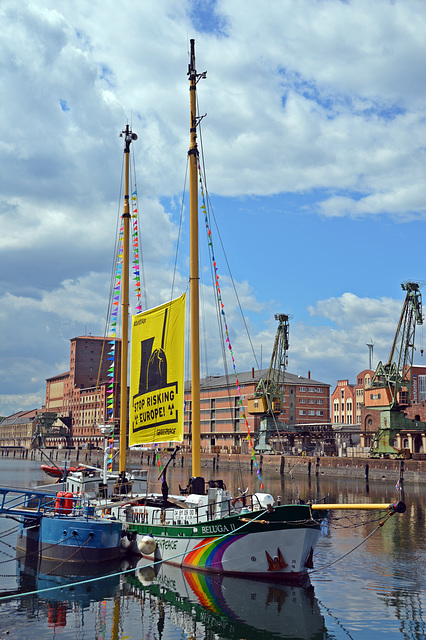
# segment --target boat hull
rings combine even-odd
[[[81,517],[57,516],[43,516],[37,525],[29,523],[21,523],[16,544],[18,556],[33,554],[43,559],[62,562],[85,563],[94,563],[110,561],[119,558],[121,553],[122,523],[105,519],[93,519]]]
[[[318,521],[311,518],[309,507],[302,505],[290,505],[286,507],[279,507],[271,514],[263,514],[263,520],[254,520],[256,513],[251,513],[249,518],[243,516],[233,516],[197,524],[180,525],[168,525],[167,521],[163,526],[140,524],[129,525],[129,529],[136,537],[131,551],[151,559],[155,562],[165,562],[190,569],[236,576],[253,576],[270,580],[299,580],[307,575],[308,568],[312,566],[313,551],[320,536],[320,525]],[[156,542],[154,553],[147,555],[139,550],[143,545],[143,538],[151,534]]]

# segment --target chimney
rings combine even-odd
[[[312,378],[311,377],[311,373],[312,372],[308,371],[308,379]]]
[[[252,367],[252,379],[254,379],[254,367]]]

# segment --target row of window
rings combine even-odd
[[[324,412],[320,410],[301,410],[303,409],[299,410],[299,415],[302,416],[307,416],[305,415],[312,416],[323,416],[324,414]]]

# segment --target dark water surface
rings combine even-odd
[[[426,638],[426,549],[425,518],[426,486],[406,485],[403,496],[407,504],[407,512],[403,515],[395,514],[379,527],[380,518],[376,512],[335,512],[317,547],[309,586],[293,587],[230,578],[224,579],[162,566],[156,576],[153,568],[142,564],[121,576],[117,573],[130,567],[129,562],[107,567],[107,571],[114,574],[103,580],[87,575],[87,567],[78,567],[68,576],[69,567],[38,566],[31,558],[21,566],[15,560],[16,522],[0,517],[0,597],[18,590],[38,593],[0,600],[0,639],[52,638],[73,639],[153,639],[157,640],[198,639],[268,640],[282,638],[325,639]],[[283,501],[317,499],[329,494],[331,502],[391,502],[400,496],[395,489],[396,482],[370,483],[368,488],[362,480],[297,477],[297,467],[293,477],[264,472],[265,491],[281,496]],[[32,486],[43,481],[40,463],[0,458],[0,486]],[[258,480],[255,473],[243,481],[237,469],[233,472],[219,473],[229,488],[258,490]],[[184,471],[177,467],[169,469],[168,480],[170,488],[188,482]],[[154,482],[157,471],[150,469],[150,479]],[[84,584],[69,585],[78,580],[86,580]],[[58,585],[61,589],[44,591]]]

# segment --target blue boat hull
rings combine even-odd
[[[38,524],[22,522],[18,533],[17,546],[18,556],[38,556],[44,559],[62,562],[85,563],[96,563],[109,561],[119,558],[121,554],[121,542],[122,524],[117,521],[70,516],[59,516],[42,516]]]

